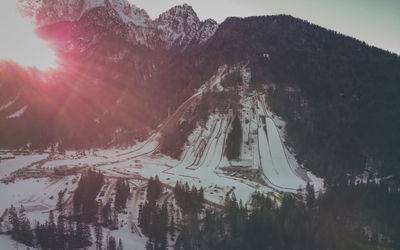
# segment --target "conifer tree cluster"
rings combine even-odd
[[[167,204],[164,202],[162,206],[157,205],[157,201],[161,193],[162,189],[162,185],[157,176],[154,178],[156,179],[150,178],[148,182],[147,193],[147,199],[144,205],[140,208],[139,219],[139,226],[144,234],[149,237],[149,241],[146,247],[148,249],[166,249],[167,245],[167,234],[169,230],[169,220]]]
[[[116,237],[114,237],[110,235],[108,235],[107,238],[107,244],[105,249],[110,250],[123,250],[123,244],[121,239],[119,239],[118,244],[117,246],[117,242],[115,238]]]
[[[77,219],[84,220],[88,222],[94,222],[95,218],[98,211],[96,198],[100,190],[104,183],[104,175],[98,172],[91,170],[87,170],[89,171],[82,176],[79,181],[78,186],[74,193],[73,199],[74,213]]]
[[[150,203],[155,203],[155,202],[159,197],[161,195],[162,189],[162,185],[157,175],[155,178],[151,177],[150,178],[148,182],[147,191],[147,201]]]
[[[23,208],[22,204],[19,210],[17,210],[12,204],[11,206],[8,210],[8,220],[11,225],[12,225],[11,234],[13,239],[17,241],[19,241],[29,246],[33,245],[33,240],[34,238],[31,229],[31,225],[30,221],[26,218],[24,206]],[[7,213],[7,210],[4,212]]]
[[[175,245],[175,249],[302,249],[306,250],[317,249],[379,249],[385,246],[396,249],[400,246],[396,234],[382,234],[388,232],[398,232],[397,226],[399,221],[396,211],[400,198],[398,191],[385,191],[385,187],[374,184],[351,186],[343,187],[337,186],[329,187],[324,196],[316,198],[313,185],[307,185],[305,192],[296,195],[286,194],[278,201],[257,192],[252,195],[250,204],[251,210],[238,201],[233,193],[226,196],[223,210],[206,208],[202,216],[185,215],[182,222],[179,226],[179,233]],[[358,229],[367,222],[372,233],[370,237]],[[385,212],[379,215],[379,222],[371,211],[375,211],[378,206]],[[351,211],[360,211],[355,214]]]
[[[141,227],[142,231],[149,239],[148,245],[153,247],[150,249],[166,249],[167,243],[167,234],[169,230],[169,225],[168,208],[165,202],[161,207],[157,205],[150,205],[150,203],[146,201],[145,205],[143,206],[142,211],[139,216],[139,226]]]
[[[115,208],[112,208],[111,203],[109,200],[103,207],[101,203],[99,206],[99,212],[101,213],[99,217],[99,223],[101,223],[104,227],[108,227],[109,229],[114,230],[118,229],[118,212]]]
[[[13,239],[28,246],[32,246],[39,247],[43,249],[78,249],[92,245],[91,240],[91,236],[90,225],[85,222],[73,222],[72,220],[68,220],[64,215],[60,214],[57,218],[57,222],[55,221],[55,217],[52,209],[49,213],[49,216],[46,222],[42,224],[37,222],[34,229],[31,228],[31,224],[25,214],[25,210],[23,206],[18,209],[11,205],[12,206],[4,211],[2,218],[8,216],[7,225],[2,225],[3,230],[5,229],[6,233],[10,233]]]
[[[181,208],[184,214],[190,213],[195,214],[199,213],[201,210],[203,205],[204,199],[204,192],[202,186],[199,190],[194,186],[190,189],[188,184],[183,185],[182,183],[178,182],[177,182],[175,186],[174,191],[175,198],[179,207]]]
[[[116,185],[116,189],[115,204],[115,209],[119,212],[121,212],[125,207],[126,209],[126,202],[128,198],[130,193],[130,189],[129,184],[127,181],[120,178],[119,178]]]

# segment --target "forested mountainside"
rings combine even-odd
[[[159,19],[138,24],[133,5],[132,13],[127,16],[121,12],[116,0],[111,4],[86,6],[74,5],[72,0],[66,5],[55,2],[44,2],[38,7],[28,6],[36,12],[26,14],[32,15],[38,26],[38,34],[50,42],[59,57],[60,65],[57,70],[45,73],[32,70],[26,70],[10,62],[3,62],[0,66],[2,95],[1,104],[5,106],[0,111],[1,118],[0,142],[3,147],[21,148],[29,145],[33,148],[45,148],[56,145],[62,148],[84,148],[131,144],[135,140],[144,140],[168,114],[168,109],[173,110],[193,92],[190,85],[192,79],[185,68],[170,68],[178,61],[182,60],[179,51],[204,41],[215,32],[217,23],[207,20],[202,22],[198,19],[192,8],[186,5],[176,7],[165,13]],[[8,118],[23,108],[24,114],[15,119]],[[64,8],[73,8],[70,12],[76,15],[69,16],[63,12]],[[169,30],[170,37],[159,34]],[[33,5],[38,1],[25,1]],[[139,11],[140,16],[146,15]],[[147,39],[140,37],[138,32]]]
[[[35,16],[39,24],[39,33],[53,44],[62,61],[60,69],[47,74],[23,69],[9,63],[2,63],[1,78],[2,95],[1,105],[11,104],[0,110],[2,147],[23,147],[28,144],[34,148],[46,148],[55,144],[71,148],[129,144],[135,139],[143,139],[165,119],[169,111],[173,111],[224,64],[233,65],[239,62],[248,62],[252,72],[252,85],[268,85],[267,100],[273,111],[282,116],[288,123],[288,136],[297,153],[298,160],[322,176],[336,176],[346,172],[358,172],[368,167],[381,169],[385,173],[398,172],[400,141],[398,137],[399,113],[397,95],[400,91],[400,60],[398,56],[337,33],[289,16],[274,16],[242,18],[229,18],[199,43],[191,42],[181,46],[165,46],[165,42],[143,42],[136,33],[141,28],[149,37],[162,18],[165,30],[177,20],[182,27],[180,31],[190,40],[202,25],[191,7],[186,5],[173,8],[165,14],[168,18],[162,16],[150,25],[126,20],[115,4],[89,8],[73,18],[55,18]],[[15,112],[24,113],[16,118],[10,118]]]
[[[399,130],[400,121],[399,108],[400,103],[397,96],[400,91],[400,56],[369,46],[362,42],[354,39],[289,16],[267,16],[269,17],[230,18],[221,24],[216,34],[205,44],[195,52],[197,58],[201,58],[202,68],[207,69],[223,63],[229,64],[241,61],[248,61],[251,66],[253,85],[269,85],[266,99],[274,112],[278,113],[288,122],[287,131],[291,142],[296,150],[299,160],[322,176],[333,176],[344,171],[359,171],[367,167],[378,168],[387,173],[398,172],[400,164],[398,154],[400,149]]]
[[[201,21],[190,5],[175,6],[152,21],[145,11],[124,0],[19,0],[20,10],[36,24],[38,34],[50,44],[59,58],[58,68],[45,71],[22,67],[10,61],[0,61],[0,133],[2,193],[11,207],[2,214],[0,231],[29,246],[48,248],[91,246],[90,227],[95,227],[97,247],[102,241],[102,228],[113,230],[134,246],[164,249],[168,243],[178,249],[398,249],[400,245],[400,203],[400,57],[357,40],[287,15],[240,18],[232,17],[219,24],[210,19]],[[42,214],[56,207],[59,211],[56,230],[52,211],[47,222],[37,224],[33,231],[22,206],[17,213],[13,205],[17,200],[28,201],[28,213]],[[78,223],[65,231],[64,220]],[[54,199],[57,189],[60,201],[52,205],[47,201]],[[107,243],[116,245],[116,239],[108,236]]]

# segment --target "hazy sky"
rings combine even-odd
[[[38,38],[34,31],[34,26],[28,19],[21,16],[17,11],[16,4],[16,0],[0,0],[0,59],[12,60],[23,66],[35,66],[40,69],[44,70],[50,67],[55,67],[56,63],[56,57],[53,50],[48,47],[45,41]]]
[[[322,26],[362,40],[372,45],[400,54],[400,0],[128,0],[137,6],[146,10],[152,18],[156,18],[159,14],[175,5],[186,3],[193,7],[201,19],[212,18],[221,23],[227,16],[237,16],[241,17],[259,15],[284,14],[289,14],[309,21]]]

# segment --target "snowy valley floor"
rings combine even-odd
[[[255,91],[249,90],[249,72],[244,68],[240,68],[244,85],[238,90],[242,107],[239,113],[242,124],[243,142],[240,159],[233,161],[228,161],[224,153],[227,138],[234,116],[231,111],[217,111],[211,114],[205,126],[198,126],[189,137],[179,161],[159,153],[159,140],[161,132],[156,133],[147,140],[125,149],[98,149],[81,152],[68,151],[63,155],[54,152],[28,153],[0,150],[0,177],[2,181],[0,185],[0,196],[2,200],[0,212],[12,205],[17,206],[24,205],[29,219],[43,222],[47,219],[49,211],[55,209],[58,191],[67,190],[66,205],[71,206],[72,196],[81,172],[91,168],[101,171],[106,177],[106,182],[98,199],[105,201],[113,198],[116,179],[120,177],[128,179],[132,190],[127,209],[129,213],[120,215],[120,229],[109,233],[123,240],[126,249],[143,249],[147,240],[137,228],[138,206],[145,198],[144,193],[147,179],[156,176],[166,185],[162,199],[171,199],[171,190],[177,181],[186,182],[191,186],[202,187],[208,204],[212,206],[222,206],[226,195],[234,193],[237,199],[246,204],[254,191],[279,198],[282,192],[297,193],[304,189],[307,183],[312,184],[317,192],[323,190],[323,180],[317,177],[297,164],[293,151],[286,146],[284,128],[286,124],[266,107],[264,96]],[[220,69],[217,75],[208,82],[190,99],[182,105],[190,105],[193,100],[200,98],[203,92],[221,88],[220,83],[229,70],[225,67]],[[14,244],[8,236],[1,236],[0,245]],[[134,228],[133,232],[131,222]]]

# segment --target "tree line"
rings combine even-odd
[[[88,222],[93,222],[98,211],[97,203],[96,198],[100,190],[104,183],[104,176],[102,173],[91,170],[89,170],[84,174],[82,175],[78,183],[78,186],[74,193],[73,200],[74,215],[77,219],[84,220]]]
[[[77,249],[87,247],[93,245],[91,227],[94,226],[94,242],[97,249],[103,249],[104,243],[103,226],[112,229],[118,229],[118,213],[120,209],[125,207],[127,198],[129,195],[129,184],[121,179],[117,180],[116,197],[120,197],[115,202],[112,208],[110,200],[104,205],[95,200],[104,182],[104,177],[101,173],[90,170],[83,174],[74,193],[73,206],[74,204],[74,214],[65,216],[63,199],[65,190],[59,192],[58,199],[56,207],[58,212],[58,216],[56,221],[53,210],[49,210],[49,217],[45,223],[36,222],[33,230],[30,222],[25,215],[25,210],[23,206],[17,209],[13,206],[5,210],[3,214],[0,218],[1,231],[11,235],[13,239],[28,246],[40,247],[44,249]],[[107,235],[106,244],[107,249],[123,250],[121,239],[117,244],[114,237]]]
[[[143,234],[145,234],[149,239],[146,246],[147,249],[166,249],[167,245],[167,236],[169,219],[168,214],[167,204],[164,202],[161,207],[156,202],[160,196],[162,191],[162,185],[157,176],[154,179],[151,177],[148,182],[147,190],[147,194],[145,203],[140,207],[138,221],[139,219],[139,226],[142,230]]]
[[[45,223],[36,222],[34,229],[31,228],[30,221],[26,218],[24,206],[22,206],[17,210],[12,204],[11,207],[5,210],[2,217],[2,231],[11,234],[13,239],[28,246],[40,247],[44,249],[75,249],[87,247],[92,245],[91,241],[92,237],[91,233],[90,226],[87,222],[75,222],[72,220],[68,220],[64,215],[60,214],[57,218],[57,222],[55,221],[55,217],[52,209],[49,213],[49,217]],[[8,217],[7,221],[4,221],[5,217]]]
[[[204,198],[203,191],[177,181],[174,191],[174,197],[178,207],[177,211],[182,211],[181,216],[165,203],[160,206],[156,202],[160,197],[160,192],[149,196],[140,213],[139,222],[143,232],[150,239],[147,245],[147,249],[165,249],[166,239],[170,239],[175,245],[175,249],[320,249],[373,249],[385,247],[397,249],[400,242],[397,236],[400,231],[399,224],[399,217],[396,212],[400,202],[399,192],[390,185],[371,183],[355,185],[351,182],[328,186],[323,195],[316,195],[313,185],[308,184],[304,190],[294,194],[266,195],[255,192],[247,204],[237,200],[233,191],[226,196],[223,209],[204,206]],[[152,179],[150,190],[162,189],[161,183]]]

